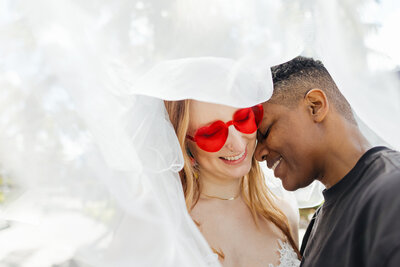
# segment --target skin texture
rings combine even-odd
[[[256,226],[249,209],[241,197],[231,201],[208,198],[201,195],[199,200],[191,212],[192,218],[197,222],[202,233],[212,248],[223,252],[225,259],[221,261],[222,265],[226,267],[243,267],[247,266],[264,267],[271,263],[275,265],[279,265],[278,239],[285,240],[284,235],[271,222],[261,219],[259,221],[259,227]],[[189,148],[197,162],[199,170],[199,176],[201,187],[201,193],[226,198],[237,196],[240,191],[240,181],[249,172],[256,143],[256,132],[252,134],[243,134],[230,125],[228,140],[220,151],[211,153],[201,150],[194,142],[188,141]],[[191,104],[188,134],[193,135],[198,128],[209,124],[217,120],[225,122],[232,120],[233,115],[237,109],[231,107],[195,101]],[[298,231],[298,215],[284,200],[279,200],[278,204],[288,217],[296,238]],[[247,158],[238,165],[227,165],[219,157],[234,156],[239,154],[247,149]]]
[[[278,104],[267,102],[263,104],[264,110],[264,117],[258,132],[258,142],[255,154],[257,160],[265,162],[270,169],[279,158],[283,158],[274,171],[275,175],[281,179],[286,190],[295,190],[306,186],[315,180],[320,180],[328,189],[342,179],[355,165],[359,158],[371,147],[359,131],[358,127],[344,118],[329,102],[323,90],[316,88],[309,91],[303,99],[299,100],[298,106],[288,107]]]

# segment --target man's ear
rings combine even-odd
[[[304,100],[310,113],[310,114],[315,122],[322,122],[325,118],[329,110],[329,102],[326,95],[321,89],[316,88],[308,91],[304,98]]]

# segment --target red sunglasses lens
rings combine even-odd
[[[262,120],[263,116],[263,108],[262,104],[258,104],[258,105],[252,107],[253,112],[255,117],[255,120],[257,127],[259,126]]]
[[[257,126],[255,120],[254,111],[253,113],[252,108],[244,108],[246,109],[241,109],[239,110],[234,114],[233,123],[236,129],[243,133],[248,134],[252,133],[257,130]]]
[[[228,129],[225,123],[221,121],[216,121],[209,126],[198,129],[195,136],[195,140],[198,146],[202,149],[208,152],[217,152],[222,148],[226,141],[228,134]]]

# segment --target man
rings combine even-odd
[[[273,67],[274,93],[270,100],[264,103],[264,116],[258,132],[258,143],[255,154],[258,161],[266,161],[268,167],[273,169],[275,176],[281,179],[284,187],[288,190],[295,190],[308,185],[315,180],[321,181],[326,187],[323,193],[325,202],[317,211],[308,228],[303,240],[301,251],[303,257],[301,266],[335,267],[356,266],[400,266],[400,153],[385,147],[371,147],[360,131],[355,120],[350,106],[321,62],[309,58],[297,57],[289,62]],[[371,108],[381,108],[373,106],[370,102]]]

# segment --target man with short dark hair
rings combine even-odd
[[[306,57],[298,57],[288,62],[271,68],[274,82],[274,90],[272,98],[263,104],[264,114],[257,136],[258,142],[255,154],[259,161],[266,161],[268,167],[273,169],[275,176],[280,178],[284,187],[288,190],[295,190],[308,185],[315,180],[321,181],[326,187],[323,193],[325,201],[315,214],[306,232],[301,249],[303,257],[301,266],[335,267],[356,266],[400,266],[400,153],[385,147],[372,147],[360,131],[355,120],[350,106],[321,62]]]

